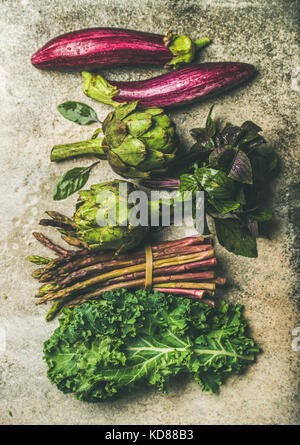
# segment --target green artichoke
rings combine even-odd
[[[132,183],[118,180],[114,180],[113,182],[109,182],[93,185],[87,190],[80,191],[75,213],[73,219],[77,227],[76,234],[79,239],[88,244],[90,248],[113,249],[121,251],[128,250],[139,245],[146,235],[148,228],[140,225],[134,226],[127,224],[131,208],[135,205],[128,203],[128,195],[137,189]],[[119,185],[122,184],[127,184],[127,190],[123,192]],[[115,198],[111,200],[111,196],[106,192],[112,192]],[[113,219],[108,219],[111,214]]]
[[[71,239],[78,240],[85,246],[90,249],[96,249],[126,251],[139,245],[145,237],[149,228],[141,225],[134,226],[127,223],[130,221],[130,212],[135,204],[128,202],[128,195],[137,189],[135,185],[127,181],[113,180],[115,181],[93,185],[87,190],[80,191],[75,211],[69,230],[63,230],[64,235]]]
[[[121,180],[92,185],[89,190],[80,190],[74,214],[72,219],[56,211],[46,211],[51,219],[41,219],[40,225],[56,227],[62,234],[65,241],[74,246],[90,249],[113,250],[121,252],[137,247],[151,230],[169,226],[175,222],[174,217],[188,217],[189,206],[186,211],[183,206],[193,200],[193,195],[187,192],[183,193],[179,191],[171,197],[165,197],[159,196],[155,199],[151,200],[147,194],[130,182]]]
[[[153,175],[165,172],[171,162],[175,159],[177,152],[177,136],[175,130],[175,125],[161,108],[151,108],[144,110],[139,110],[137,101],[126,105],[122,105],[108,115],[102,125],[103,137],[99,137],[101,129],[97,129],[90,140],[86,141],[54,146],[51,153],[51,161],[57,161],[87,154],[93,154],[103,159],[107,159],[115,172],[126,178],[147,178]]]

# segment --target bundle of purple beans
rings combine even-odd
[[[44,283],[36,295],[38,299],[36,305],[52,300],[54,304],[47,315],[46,320],[52,320],[61,310],[65,306],[72,308],[89,300],[100,298],[104,292],[122,288],[143,289],[145,285],[146,265],[146,255],[143,247],[139,250],[117,255],[111,252],[80,250],[67,250],[59,246],[40,233],[34,233],[35,238],[44,245],[55,251],[58,257],[54,259],[48,259],[48,263],[43,267],[37,269],[33,274],[35,278]],[[205,303],[214,306],[212,298],[215,293],[216,285],[225,285],[225,278],[217,277],[213,267],[217,264],[212,243],[212,238],[196,235],[173,241],[167,241],[151,245],[153,258],[152,269],[152,290],[170,294],[200,299]]]

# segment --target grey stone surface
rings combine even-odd
[[[296,75],[299,70],[297,1],[240,0],[177,0],[110,0],[1,0],[0,5],[0,54],[1,122],[0,205],[1,269],[0,322],[2,344],[0,348],[0,424],[295,424],[299,424],[299,352],[292,350],[292,330],[300,324],[298,301],[299,245],[299,99]],[[260,125],[269,144],[276,148],[282,159],[282,172],[272,186],[270,202],[277,217],[270,239],[259,239],[259,258],[251,259],[233,256],[217,245],[217,254],[231,284],[223,296],[228,300],[244,304],[252,332],[264,352],[244,376],[229,379],[218,395],[203,394],[195,383],[177,382],[166,395],[146,389],[114,401],[100,404],[85,404],[61,393],[46,378],[46,364],[42,360],[42,346],[57,324],[57,320],[47,325],[44,319],[46,307],[35,307],[33,297],[38,285],[31,277],[32,265],[26,263],[25,257],[32,253],[50,254],[32,238],[32,231],[39,229],[38,222],[45,209],[56,209],[70,215],[75,197],[59,203],[52,202],[52,189],[57,179],[66,169],[76,165],[88,165],[90,160],[72,161],[52,166],[49,161],[49,152],[53,144],[88,137],[92,129],[77,126],[63,119],[56,111],[57,104],[67,100],[80,100],[93,105],[101,120],[110,108],[84,98],[81,89],[82,83],[80,74],[63,74],[38,71],[30,65],[30,55],[54,35],[81,28],[94,26],[118,26],[162,33],[168,28],[196,37],[209,36],[215,41],[200,56],[203,61],[241,61],[253,63],[260,73],[252,83],[216,99],[215,115],[238,124],[249,118]],[[171,112],[184,143],[190,143],[188,129],[204,121],[212,101]],[[162,69],[118,69],[108,74],[109,78],[138,79],[159,73]],[[104,161],[91,175],[89,183],[112,179],[114,175]],[[4,350],[4,332],[6,336],[6,349]]]

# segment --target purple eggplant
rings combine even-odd
[[[106,67],[126,65],[163,65],[176,67],[183,64],[190,63],[194,58],[196,51],[211,42],[208,38],[192,41],[188,36],[178,35],[168,32],[165,36],[156,34],[131,30],[112,28],[93,28],[80,30],[61,35],[51,40],[47,43],[32,56],[31,61],[34,66],[40,69],[49,69],[63,71],[72,71],[93,70]]]
[[[254,66],[246,63],[226,62],[214,62],[182,68],[147,80],[126,82],[122,81],[111,81],[109,84],[102,76],[83,71],[84,83],[84,93],[91,98],[110,105],[117,106],[121,103],[127,103],[139,100],[140,105],[145,108],[154,107],[168,108],[186,104],[210,97],[216,95],[236,86],[252,77],[255,72]]]

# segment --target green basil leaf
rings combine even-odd
[[[243,256],[253,258],[257,257],[257,250],[256,241],[255,237],[251,235],[248,227],[239,221],[235,219],[224,219],[214,218],[215,226],[218,239],[221,245],[234,254]]]
[[[245,193],[243,188],[241,187],[238,191],[236,197],[235,196],[236,201],[240,203],[241,206],[244,206],[246,203],[246,198]]]
[[[270,179],[276,176],[278,172],[279,164],[279,158],[276,152],[274,151],[272,151],[265,154],[265,155],[267,159],[267,171],[268,179]]]
[[[67,102],[60,104],[57,108],[61,115],[67,119],[80,125],[88,125],[99,121],[96,112],[89,106],[85,104],[79,102],[73,101],[67,101]]]
[[[195,176],[191,174],[184,174],[180,176],[180,184],[179,189],[181,192],[186,191],[195,191],[200,190],[199,185]]]
[[[70,170],[64,173],[59,180],[54,189],[53,198],[55,200],[62,200],[73,194],[84,186],[88,180],[91,169],[100,162],[99,161],[94,163],[88,167],[77,167]]]
[[[247,214],[252,219],[256,221],[262,222],[266,222],[272,219],[273,215],[273,213],[271,210],[267,209],[261,209],[261,208]]]
[[[232,199],[235,189],[235,185],[233,180],[227,177],[227,175],[223,172],[215,169],[203,167],[195,171],[195,176],[198,182],[207,193],[214,199]]]
[[[251,157],[251,161],[253,176],[254,181],[264,182],[273,178],[277,175],[279,166],[279,159],[277,154],[275,151],[262,153],[258,152],[254,153]]]
[[[237,210],[240,206],[240,203],[236,201],[232,200],[219,200],[221,199],[214,200],[210,198],[209,201],[210,203],[219,213],[224,214]]]

